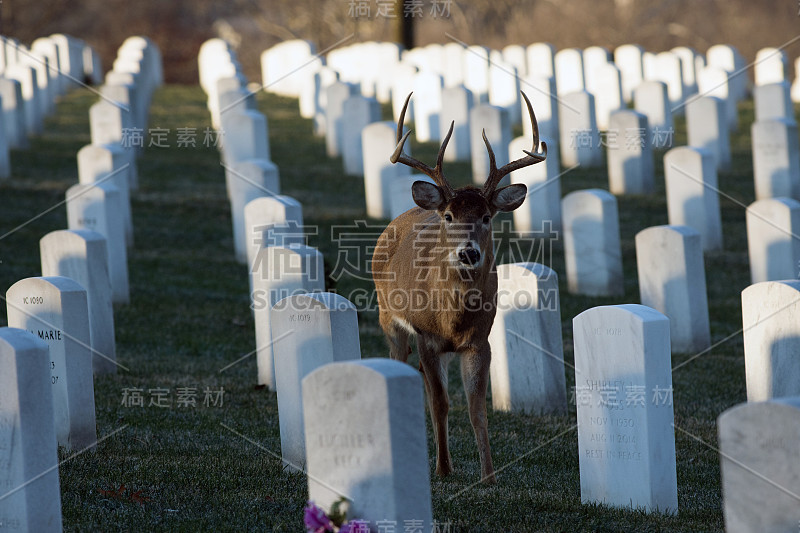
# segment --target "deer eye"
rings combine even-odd
[[[453,219],[451,214],[450,213],[446,213],[444,216],[445,221],[448,222],[452,222]]]
[[[483,218],[483,223],[485,224],[489,224],[491,220],[491,219],[490,215],[485,215]]]

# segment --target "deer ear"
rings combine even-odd
[[[521,206],[525,199],[527,194],[527,187],[523,184],[514,184],[496,190],[491,199],[492,206],[500,211],[509,212],[514,210]]]
[[[412,188],[412,195],[415,202],[419,207],[428,210],[438,210],[445,202],[444,194],[441,188],[436,185],[429,182],[420,180],[413,183]]]

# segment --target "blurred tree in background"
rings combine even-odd
[[[118,46],[130,35],[147,35],[161,47],[167,81],[175,83],[197,83],[196,57],[200,45],[208,38],[219,36],[234,44],[249,80],[260,81],[259,55],[264,49],[284,39],[301,38],[313,41],[320,52],[340,42],[397,39],[404,6],[414,23],[414,37],[417,45],[457,41],[500,48],[508,44],[528,44],[541,41],[551,42],[558,48],[598,45],[612,48],[625,43],[637,43],[656,53],[683,44],[704,52],[714,43],[734,44],[750,62],[761,47],[783,45],[800,34],[797,3],[785,0],[566,0],[336,0],[232,0],[225,2],[205,0],[139,0],[135,2],[119,0],[6,0],[0,3],[0,33],[28,44],[37,37],[64,32],[86,40],[101,53],[105,70],[110,68]],[[800,40],[785,48],[791,60],[800,55]]]

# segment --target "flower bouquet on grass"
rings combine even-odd
[[[321,508],[312,501],[308,502],[304,510],[304,524],[307,532],[312,533],[369,533],[369,526],[367,521],[355,519],[347,521],[346,516],[347,512],[346,507],[347,503],[345,498],[341,498],[334,503],[331,508],[330,516]]]

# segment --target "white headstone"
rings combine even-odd
[[[505,62],[515,67],[519,76],[525,76],[527,73],[527,51],[525,47],[520,45],[508,45],[502,49],[502,55]]]
[[[743,72],[746,68],[746,62],[744,58],[736,48],[730,45],[720,45],[711,46],[706,53],[708,66],[725,70],[730,78],[731,94],[736,101],[742,100],[746,97],[747,91],[748,77]],[[699,92],[704,92],[701,87]]]
[[[671,52],[662,52],[656,55],[655,62],[655,74],[652,80],[662,81],[666,84],[669,102],[674,114],[683,115],[682,109],[684,85],[682,63],[681,59],[678,55]]]
[[[97,444],[89,315],[86,290],[71,278],[55,277],[27,278],[19,281],[10,287],[6,294],[8,326],[27,330],[49,345],[50,382],[52,386],[53,409],[56,437],[59,444],[72,451],[82,451]]]
[[[464,78],[464,61],[463,56],[465,52],[465,48],[460,43],[452,42],[447,42],[443,47],[443,68],[441,73],[444,78],[445,88],[449,88],[463,86]]]
[[[24,149],[28,147],[29,143],[27,136],[26,121],[24,113],[24,102],[22,96],[21,83],[17,80],[11,79],[0,76],[0,99],[2,100],[3,120],[7,139],[10,148],[19,149]]]
[[[123,148],[117,144],[112,143],[101,145],[89,144],[80,149],[77,156],[79,180],[80,184],[89,185],[100,183],[107,183],[116,186],[120,195],[120,206],[125,229],[125,240],[128,248],[133,247],[133,225],[130,196],[129,173],[129,166]]]
[[[620,70],[622,86],[622,91],[625,102],[631,102],[633,98],[633,92],[643,80],[643,55],[644,51],[641,46],[633,44],[627,44],[617,47],[614,51],[614,61],[616,65]]]
[[[583,58],[581,49],[571,48],[560,50],[554,55],[556,85],[559,97],[560,96],[585,90]]]
[[[475,105],[488,102],[489,80],[489,54],[487,49],[481,46],[469,46],[464,51],[463,56],[463,72],[464,78],[463,83],[465,87],[471,91],[475,99]]]
[[[664,169],[669,225],[688,225],[699,232],[704,251],[718,250],[722,248],[722,230],[717,181],[717,174],[711,154],[703,149],[688,147],[678,147],[670,150],[664,155]]]
[[[585,311],[573,319],[577,410],[581,495],[582,503],[595,503],[624,508],[642,509],[648,512],[676,513],[678,506],[672,396],[669,319],[660,313],[643,305],[630,304],[596,307]]]
[[[3,407],[0,417],[0,510],[4,529],[23,531],[57,533],[62,531],[61,503],[58,468],[57,445],[53,422],[53,401],[49,376],[43,369],[48,368],[48,345],[23,329],[0,327],[0,365],[4,370],[0,375],[0,403]]]
[[[595,74],[595,70],[607,65],[611,63],[611,54],[606,48],[599,46],[590,46],[582,51],[583,63],[584,71],[585,89],[598,97],[598,94],[594,91],[597,87],[594,80]]]
[[[238,161],[253,159],[271,160],[271,156],[268,132],[268,125],[266,116],[257,111],[249,109],[245,111],[223,114],[222,121],[224,138],[223,143],[224,162],[228,165],[232,165]]]
[[[473,96],[471,92],[462,86],[445,88],[442,92],[442,105],[439,123],[439,139],[443,140],[449,130],[450,125],[453,121],[453,131],[444,156],[444,161],[469,161],[471,156],[470,125],[470,113],[473,106]]]
[[[40,241],[42,276],[64,276],[72,279],[86,289],[88,302],[93,369],[95,374],[115,373],[117,365],[116,360],[114,324],[111,285],[109,278],[106,239],[100,233],[87,230],[59,230],[47,234]]]
[[[280,180],[277,166],[270,161],[261,159],[250,159],[238,161],[226,167],[226,182],[231,209],[234,248],[237,261],[244,264],[248,261],[247,246],[247,239],[248,233],[245,223],[245,206],[251,201],[259,197],[268,196],[274,196],[280,194]]]
[[[605,296],[620,295],[624,292],[620,234],[616,198],[608,192],[600,189],[590,189],[570,193],[562,200],[562,211],[564,234],[564,248],[568,285],[569,293],[593,296]]]
[[[768,84],[758,85],[753,90],[753,94],[755,105],[755,120],[759,121],[774,118],[783,118],[788,120],[794,122],[794,107],[790,95],[791,87],[787,81]]]
[[[38,98],[37,72],[32,66],[19,63],[5,69],[3,76],[18,81],[20,84],[25,123],[26,133],[29,136],[35,136],[42,133],[43,123],[43,119]]]
[[[800,102],[800,75],[797,73],[800,73],[800,57],[795,59],[794,67],[794,72],[796,73],[794,82],[792,83],[791,90],[791,97],[793,102]]]
[[[731,533],[789,532],[796,530],[800,519],[800,508],[798,502],[800,491],[800,449],[797,445],[797,436],[800,431],[800,397],[774,399],[766,402],[740,404],[723,412],[717,420],[719,439],[725,530]]]
[[[538,415],[562,415],[567,413],[566,392],[557,274],[552,269],[537,263],[518,263],[497,265],[498,285],[497,313],[489,337],[492,355],[490,370],[493,408],[499,411],[528,413]]]
[[[664,138],[664,134],[673,131],[674,127],[672,114],[666,86],[662,81],[644,81],[634,91],[634,107],[636,111],[647,116],[648,128],[647,136],[654,148],[659,149],[670,148],[662,142],[657,142]]]
[[[609,130],[610,117],[612,113],[623,108],[624,104],[621,89],[621,85],[620,72],[617,67],[610,63],[605,63],[595,67],[592,71],[591,83],[587,83],[587,90],[593,94],[595,102],[597,126],[601,130]]]
[[[712,66],[708,66],[698,72],[697,78],[699,93],[705,96],[714,96],[720,98],[725,104],[728,128],[732,132],[738,130],[738,120],[737,99],[733,93],[734,89],[731,85],[731,79],[739,79],[736,77],[729,79],[729,72],[723,69]],[[743,76],[741,73],[739,77]]]
[[[696,51],[692,48],[684,46],[678,46],[669,51],[679,57],[681,61],[683,88],[684,101],[690,96],[697,93],[697,82],[696,67],[698,55]]]
[[[470,128],[472,171],[473,183],[481,185],[485,183],[489,173],[489,160],[488,151],[483,140],[482,133],[484,131],[495,155],[497,168],[499,168],[508,163],[508,147],[511,141],[511,126],[508,115],[505,109],[485,104],[474,106],[470,113]],[[507,178],[504,178],[501,184],[507,183]]]
[[[669,318],[671,345],[673,353],[698,353],[710,347],[710,329],[704,266],[700,235],[697,231],[687,226],[654,226],[641,231],[635,236],[636,255],[641,303],[662,313]]]
[[[800,395],[800,323],[797,318],[800,307],[800,281],[795,280],[761,282],[751,285],[742,291],[742,311],[747,397],[748,401],[764,401],[768,399]]]
[[[443,78],[434,72],[424,71],[415,75],[413,84],[414,102],[414,122],[415,136],[419,142],[427,142],[440,141],[440,117],[443,100]]]
[[[788,197],[800,199],[800,144],[798,140],[798,127],[796,123],[783,119],[770,119],[754,122],[751,127],[751,135],[756,199],[762,199],[776,197]]]
[[[121,146],[126,157],[126,163],[128,164],[129,188],[135,191],[138,187],[138,172],[136,162],[136,149],[131,138],[132,126],[130,113],[125,112],[123,108],[104,100],[100,100],[90,107],[90,118],[91,144],[117,144]]]
[[[258,250],[251,272],[252,282],[251,305],[254,313],[258,374],[258,383],[275,391],[275,379],[273,357],[274,348],[272,344],[285,337],[289,333],[285,333],[280,337],[273,337],[271,326],[271,308],[281,299],[302,293],[324,291],[325,287],[324,261],[321,253],[314,248],[301,244],[291,244],[287,246],[263,246]]]
[[[647,119],[645,115],[632,110],[619,110],[611,114],[608,131],[607,154],[609,185],[610,192],[614,194],[647,194],[653,192],[655,188],[654,177],[654,166],[652,148],[648,134]]]
[[[70,230],[84,229],[98,232],[106,238],[108,257],[109,273],[112,289],[112,302],[117,303],[128,303],[130,299],[127,253],[123,215],[119,191],[115,185],[103,182],[99,184],[91,185],[76,184],[67,190],[66,199],[68,226]]]
[[[494,106],[500,107],[504,109],[508,112],[511,123],[516,124],[520,122],[521,115],[520,82],[517,68],[515,66],[505,62],[491,62],[489,72],[489,103]]]
[[[364,159],[362,141],[362,130],[369,124],[380,121],[381,117],[380,104],[373,98],[368,98],[361,96],[352,96],[343,103],[342,110],[341,147],[345,174],[364,176]]]
[[[305,244],[302,206],[296,199],[285,195],[255,197],[244,206],[244,226],[247,232],[247,259],[249,267],[254,268],[258,252],[262,247],[277,246],[287,246],[291,244]]]
[[[725,103],[717,97],[709,96],[701,96],[690,99],[686,106],[686,123],[689,146],[705,149],[711,153],[718,172],[725,172],[730,169],[731,159],[730,139],[726,120]]]
[[[537,232],[562,231],[560,167],[558,160],[551,152],[545,161],[516,170],[510,173],[510,183],[521,183],[526,185],[528,190],[527,197],[522,205],[513,212],[514,227],[517,232]],[[516,137],[509,145],[509,161],[522,157],[523,150],[531,150],[531,137]],[[549,139],[545,139],[548,145],[550,149]]]
[[[416,523],[427,532],[432,526],[432,514],[422,381],[418,371],[403,363],[379,358],[356,362],[332,363],[316,370],[303,379],[303,403],[310,500],[327,509],[344,495],[350,501],[349,514],[374,524],[380,521],[401,524]]]
[[[555,57],[556,49],[551,43],[540,43],[530,44],[526,49],[527,59],[527,75],[536,75],[555,79]]]
[[[284,464],[293,470],[302,470],[306,463],[301,382],[305,376],[320,367],[330,363],[361,359],[357,314],[355,306],[345,298],[335,293],[322,292],[318,293],[291,296],[276,303],[272,310],[271,326],[273,339],[285,333],[290,333],[274,344],[274,359],[281,443],[281,453]]]
[[[769,47],[760,49],[756,54],[754,65],[754,77],[756,86],[783,82],[787,80],[788,63],[788,59],[785,51],[778,49]]]
[[[562,166],[569,167],[579,165],[586,168],[590,168],[602,166],[603,160],[603,152],[596,120],[594,98],[590,93],[584,91],[565,94],[559,90],[559,107],[558,111],[560,139],[559,144]]]
[[[800,213],[800,202],[790,198],[769,198],[756,201],[747,207],[746,217],[749,260],[752,283],[790,279],[797,278],[800,271]]]
[[[390,218],[392,201],[391,192],[391,184],[399,178],[411,175],[411,168],[402,164],[394,164],[389,160],[396,147],[396,130],[397,126],[394,122],[382,121],[367,125],[362,131],[362,136],[365,195],[366,199],[367,215],[374,218]],[[410,156],[410,143],[406,142],[404,153]]]

